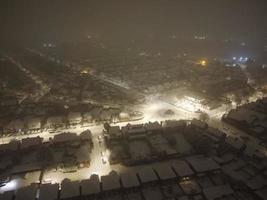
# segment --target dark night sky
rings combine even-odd
[[[88,34],[95,34],[112,37],[126,35],[130,37],[137,36],[137,37],[148,34],[160,35],[179,34],[183,35],[188,34],[201,33],[219,37],[237,37],[241,36],[262,39],[267,37],[267,0],[130,0],[35,0],[1,0],[0,5],[0,28],[1,26],[0,38],[10,42],[36,42],[44,40],[69,40],[78,39],[84,37]]]

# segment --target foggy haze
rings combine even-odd
[[[156,37],[163,37],[175,34],[180,37],[197,34],[218,38],[223,37],[243,37],[260,40],[266,39],[267,29],[267,25],[266,21],[267,17],[267,6],[266,1],[262,0],[205,0],[201,1],[189,0],[148,0],[144,1],[114,0],[107,1],[103,0],[79,0],[37,1],[5,0],[0,3],[1,11],[0,17],[1,31],[0,36],[3,41],[9,40],[9,42],[40,42],[49,40],[54,41],[71,41],[85,38],[89,35],[93,35],[108,38],[123,38],[127,39],[144,38],[145,36]]]

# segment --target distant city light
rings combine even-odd
[[[206,66],[207,65],[207,61],[205,60],[201,60],[200,64],[203,66]]]
[[[206,40],[208,38],[205,36],[201,36],[195,35],[194,38],[196,40]]]
[[[243,63],[248,61],[249,59],[249,57],[246,57],[242,56],[240,57],[236,58],[238,57],[233,57],[232,60],[238,62]]]
[[[90,73],[86,70],[83,70],[82,69],[81,74],[87,74]]]

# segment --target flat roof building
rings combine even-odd
[[[110,138],[111,139],[118,139],[122,137],[122,133],[119,126],[113,126],[109,127],[108,131],[108,135]]]
[[[156,132],[160,132],[162,130],[162,126],[156,121],[157,122],[149,122],[144,125],[145,129],[149,132],[152,133]]]
[[[23,138],[21,141],[21,145],[20,147],[22,150],[25,149],[37,147],[41,147],[39,146],[42,145],[43,140],[44,139],[38,136],[37,137],[29,138]]]
[[[208,126],[206,123],[194,118],[191,122],[190,126],[191,124],[191,128],[192,127],[203,130],[207,128]]]
[[[80,139],[78,135],[76,133],[64,132],[65,133],[58,134],[54,136],[53,141],[54,144],[62,143],[66,143],[70,142],[79,141]]]
[[[92,134],[90,130],[85,130],[87,131],[84,131],[79,135],[82,141],[88,141],[92,140]]]
[[[158,181],[158,179],[153,169],[148,167],[146,167],[138,171],[138,173],[141,183],[148,183]]]
[[[136,174],[128,172],[129,173],[124,173],[120,174],[122,184],[124,188],[131,188],[140,186],[139,180],[138,179],[136,175]]]
[[[3,144],[0,145],[0,152],[8,152],[17,151],[19,149],[20,141],[14,140],[10,141],[9,143]]]
[[[122,129],[121,129],[124,135],[125,135],[131,138],[140,137],[144,136],[146,133],[146,129],[145,129],[143,124],[139,124],[133,125],[129,124],[126,126],[122,127]]]
[[[177,178],[176,174],[174,172],[170,166],[166,164],[164,164],[159,166],[158,166],[154,168],[159,177],[160,180],[165,181],[165,180],[169,180]]]
[[[9,131],[18,131],[23,130],[25,126],[24,121],[23,121],[19,119],[15,120],[12,120],[8,125],[4,127],[4,130]]]
[[[163,197],[163,195],[160,189],[158,188],[146,188],[142,190],[143,195],[145,200],[161,200],[165,199]]]
[[[227,136],[226,135],[226,134],[219,130],[212,127],[208,127],[206,131],[206,134],[211,137],[213,137],[217,139],[219,141]]]
[[[190,167],[185,161],[177,161],[172,164],[172,165],[174,169],[174,170],[179,177],[186,177],[194,175],[194,172]]]
[[[81,192],[82,196],[96,195],[100,193],[100,183],[98,175],[92,175],[90,179],[82,180],[81,183]]]
[[[51,128],[62,125],[63,123],[63,117],[61,116],[51,116],[53,117],[49,117],[46,121],[46,127]]]
[[[88,122],[89,123],[93,121],[93,117],[91,113],[89,112],[87,112],[83,114],[83,120],[84,122]]]
[[[179,121],[175,120],[167,120],[163,122],[162,121],[162,126],[165,132],[166,131],[178,131],[183,130],[186,124],[184,121],[180,120]]]
[[[15,194],[16,198],[14,199],[19,200],[35,200],[36,198],[37,191],[37,187],[35,185],[31,185],[23,188],[21,188],[16,191],[16,196]]]
[[[245,143],[239,138],[230,136],[226,137],[225,143],[229,145],[234,149],[238,151],[241,151],[245,149],[246,147]]]
[[[222,197],[226,197],[226,196],[234,194],[234,192],[230,186],[228,185],[219,185],[221,186],[216,186],[203,189],[203,193],[207,200],[214,200],[218,199]]]
[[[240,109],[232,110],[230,111],[227,117],[230,121],[231,120],[238,122],[242,122],[246,123],[250,125],[256,120],[258,120],[262,121],[266,119],[265,115],[261,113],[251,110],[244,108],[238,108]]]
[[[71,199],[75,197],[79,197],[80,195],[80,183],[79,181],[75,181],[63,180],[61,186],[60,199],[63,200],[67,199]]]
[[[104,192],[115,190],[117,190],[121,188],[120,181],[118,174],[114,173],[112,174],[110,174],[105,176],[101,176],[102,190]]]
[[[40,184],[40,189],[39,200],[56,200],[58,199],[59,189],[59,184],[42,184],[41,186]]]
[[[71,112],[68,114],[68,118],[67,116],[69,124],[76,124],[81,123],[82,119],[82,116],[80,112]]]
[[[213,159],[204,157],[190,157],[186,159],[187,161],[197,173],[201,173],[205,172],[212,171],[220,169],[220,167]]]
[[[40,164],[38,163],[30,163],[28,164],[24,164],[16,165],[12,168],[12,172],[13,174],[17,174],[29,172],[37,171],[41,173],[42,168]]]
[[[28,118],[27,121],[27,128],[30,130],[36,130],[41,129],[41,120],[40,118],[36,118],[32,117],[33,118]]]

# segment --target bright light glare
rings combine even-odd
[[[198,102],[190,97],[185,97],[185,98],[178,100],[177,105],[179,107],[187,111],[191,112],[195,112],[201,109],[202,109],[202,105]]]
[[[207,65],[207,61],[205,60],[201,60],[200,64],[203,66],[206,66]]]
[[[3,192],[7,191],[16,190],[18,185],[17,180],[11,180],[11,181],[7,183],[7,184],[0,188],[0,191]]]

